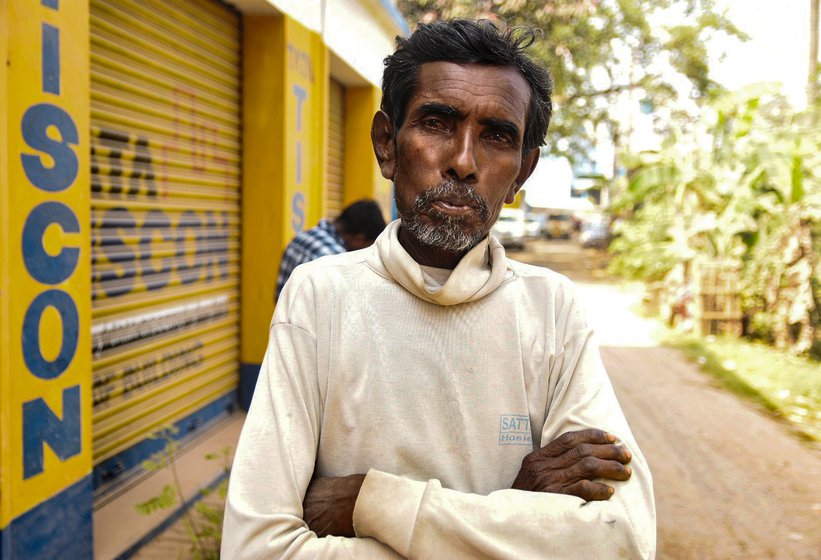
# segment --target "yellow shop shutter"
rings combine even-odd
[[[329,107],[329,124],[328,161],[326,187],[326,218],[336,218],[344,207],[344,196],[343,187],[344,183],[345,125],[345,90],[343,85],[335,80],[331,79],[330,84]]]
[[[238,382],[238,336],[240,177],[240,18],[234,10],[214,0],[91,0],[91,154],[93,361],[93,444],[96,484],[105,482],[131,466],[127,458],[133,449],[159,428],[186,418],[186,430],[192,430],[203,420],[202,412],[229,400]]]

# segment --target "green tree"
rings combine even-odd
[[[704,108],[701,119],[685,133],[672,136],[660,152],[631,158],[626,188],[613,207],[631,219],[620,223],[620,236],[611,247],[616,254],[612,263],[614,271],[649,280],[663,279],[677,264],[690,262],[696,255],[739,261],[742,265],[741,297],[743,309],[750,320],[750,333],[769,339],[779,347],[805,353],[813,345],[813,330],[818,328],[817,258],[813,245],[813,229],[821,220],[821,133],[810,114],[794,114],[784,98],[765,88],[753,87],[734,94],[722,94]]]
[[[550,68],[555,80],[554,103],[556,107],[548,136],[548,150],[555,155],[565,155],[577,161],[590,152],[593,132],[600,123],[606,125],[617,147],[628,132],[629,124],[614,117],[614,107],[621,93],[632,90],[649,105],[656,108],[670,105],[678,93],[667,78],[674,75],[684,76],[690,81],[692,97],[711,96],[721,88],[709,79],[707,47],[710,37],[723,32],[743,39],[743,34],[717,9],[712,0],[400,0],[398,4],[411,24],[455,17],[485,18],[505,21],[511,25],[525,25],[543,30],[543,39],[533,46],[532,53]],[[661,21],[677,21],[665,25]]]

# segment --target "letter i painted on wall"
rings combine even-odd
[[[307,97],[307,91],[298,85],[294,85],[294,93],[297,99],[296,125],[296,129],[298,136],[301,136],[302,128],[302,118],[303,104]],[[301,138],[298,138],[296,146],[296,184],[302,184],[302,142]]]
[[[42,86],[43,92],[60,95],[60,84],[59,29],[52,26],[47,23],[42,23]]]

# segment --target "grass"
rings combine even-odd
[[[817,444],[821,442],[821,362],[786,354],[764,345],[738,339],[709,337],[703,338],[670,332],[661,340],[664,344],[682,350],[688,358],[699,363],[704,371],[712,376],[725,388],[760,405],[775,416],[784,420],[796,434],[805,440]]]

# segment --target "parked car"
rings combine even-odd
[[[503,246],[511,248],[523,249],[527,235],[524,211],[517,208],[502,208],[498,219],[492,229],[492,234]]]
[[[547,222],[547,237],[552,239],[555,238],[569,239],[572,231],[573,225],[570,214],[562,213],[552,213],[548,215]]]
[[[597,222],[593,223],[587,223],[583,225],[579,236],[579,240],[582,246],[588,248],[606,248],[609,244],[611,237],[608,225],[604,223]]]
[[[546,236],[547,228],[547,218],[545,214],[531,213],[527,213],[525,216],[527,237],[531,239],[537,239]]]

